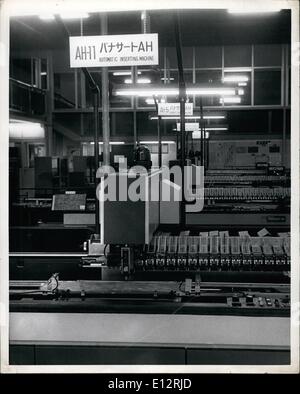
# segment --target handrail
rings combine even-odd
[[[43,94],[47,93],[45,92],[46,91],[30,84],[23,82],[19,80],[13,79],[15,78],[10,77],[9,80],[10,81],[18,85],[23,85],[23,86],[32,90],[36,90],[42,93]]]
[[[13,78],[9,78],[10,89],[9,106],[10,110],[17,110],[23,113],[30,114],[36,114],[41,115],[46,113],[46,91],[21,81],[17,80]]]
[[[75,103],[66,98],[62,95],[60,93],[54,92],[54,98],[56,99],[60,99],[65,102],[73,106],[74,107],[75,107]]]

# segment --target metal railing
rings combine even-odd
[[[43,90],[35,87],[31,85],[15,79],[11,78],[9,80],[9,90],[10,88],[9,97],[9,104],[10,110],[18,111],[24,114],[31,115],[44,115],[46,111],[46,92]]]

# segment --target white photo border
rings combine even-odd
[[[299,15],[299,4],[298,0],[240,0],[171,0],[133,0],[126,2],[119,0],[111,0],[107,2],[96,0],[29,0],[0,0],[0,85],[1,89],[0,100],[0,207],[0,331],[1,373],[204,373],[299,373],[299,367],[299,133],[299,110],[300,106],[299,97],[299,64],[300,60]],[[291,316],[291,365],[264,365],[200,365],[102,365],[51,365],[47,366],[39,365],[9,365],[9,302],[8,298],[9,282],[8,243],[8,209],[9,161],[8,152],[9,140],[8,136],[9,116],[9,20],[10,16],[32,15],[45,11],[49,13],[72,9],[82,10],[92,12],[105,12],[148,9],[224,9],[232,7],[247,7],[250,3],[257,8],[277,7],[284,9],[291,9],[291,22],[292,26],[291,43],[293,58],[291,65],[291,199],[291,305],[298,306],[298,313],[296,317]]]

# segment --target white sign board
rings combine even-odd
[[[127,66],[155,65],[159,64],[158,53],[158,34],[131,34],[129,35],[113,35],[91,36],[78,36],[69,38],[70,50],[70,68],[81,67],[104,67]]]
[[[158,115],[161,116],[179,116],[180,114],[180,103],[158,103]],[[193,115],[193,103],[186,103],[185,106],[185,115]]]
[[[195,123],[189,122],[191,123],[185,123],[185,131],[198,131],[199,129],[199,123]],[[180,123],[177,123],[177,131],[180,131]]]
[[[201,131],[193,131],[192,134],[192,138],[195,139],[200,139],[201,137]],[[208,139],[209,137],[209,131],[205,131],[205,134],[202,134],[203,138],[204,138]]]

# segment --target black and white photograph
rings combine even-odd
[[[0,106],[1,314],[1,373],[39,372],[150,373],[254,372],[265,373],[299,373],[299,4],[297,0],[238,1],[122,1],[68,0],[39,1],[1,0],[0,5]],[[189,379],[166,382],[153,379],[153,390],[171,388],[184,391],[191,387]],[[111,389],[120,384],[134,391],[143,391],[143,380],[131,387],[113,380]]]

